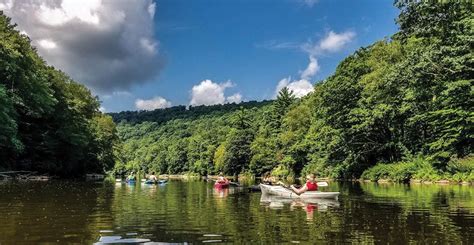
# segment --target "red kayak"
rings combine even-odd
[[[215,188],[228,188],[229,186],[229,181],[224,181],[226,182],[216,182],[214,185]]]

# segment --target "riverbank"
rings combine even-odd
[[[474,181],[454,181],[445,179],[435,180],[410,179],[409,181],[403,183],[411,184],[416,185],[423,184],[430,185],[434,184],[441,185],[474,185]],[[186,180],[194,179],[196,180],[200,179],[207,180],[214,180],[218,178],[218,175],[211,175],[203,176],[191,174],[175,174],[171,175],[163,174],[158,176],[161,179]],[[338,180],[327,177],[320,177],[315,180],[320,181],[332,182],[339,181],[345,181],[367,183],[377,183],[381,184],[390,183],[399,183],[401,182],[386,178],[381,178],[376,180],[362,179],[342,180]],[[234,181],[238,181],[247,182],[250,180],[246,176],[242,178],[233,176],[224,176],[227,178]],[[261,177],[253,177],[252,181],[257,181],[261,179]],[[303,177],[297,179],[298,181],[304,181]],[[290,182],[294,182],[296,179],[289,179]]]
[[[445,184],[470,184],[474,183],[474,156],[470,156],[462,159],[452,159],[444,166],[435,167],[431,161],[421,157],[415,158],[410,161],[391,163],[380,163],[364,171],[361,176],[361,180],[367,180],[377,182],[388,182],[421,183],[432,184],[430,183]]]
[[[464,181],[459,182],[455,181],[445,180],[435,180],[437,181],[430,180],[426,180],[412,179],[407,182],[404,183],[406,183],[415,185],[424,184],[429,185],[433,184],[442,185],[474,185],[474,182]],[[371,180],[360,179],[356,181],[368,183],[377,183],[381,184],[390,183],[401,183],[390,179],[383,179],[375,180],[377,181]]]

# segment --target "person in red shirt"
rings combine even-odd
[[[217,179],[216,183],[222,183],[220,184],[227,183],[230,181],[226,178],[225,179],[223,172],[220,172]]]
[[[307,191],[317,191],[318,188],[316,180],[314,174],[310,174],[306,176],[306,184],[304,185],[300,188],[299,189],[297,188],[293,185],[290,186],[293,191],[297,194],[299,195]]]

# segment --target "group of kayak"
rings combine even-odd
[[[144,184],[163,184],[167,183],[168,180],[166,179],[158,179],[158,178],[155,174],[155,172],[153,172],[149,175],[147,175],[146,180],[145,178]],[[135,173],[132,171],[126,178],[126,182],[131,184],[136,182],[137,181]]]
[[[275,181],[271,176],[267,175],[263,177],[262,182],[259,186],[262,194],[267,195],[274,195],[283,197],[288,198],[318,198],[333,199],[337,199],[339,195],[339,192],[323,192],[318,190],[319,186],[328,186],[327,182],[317,182],[315,174],[310,174],[306,176],[306,182],[300,187],[293,185],[288,186],[280,181]],[[214,184],[214,187],[220,189],[229,187],[231,183],[228,179],[224,177],[222,172],[218,177]]]
[[[306,182],[302,186],[288,185],[277,180],[269,175],[265,175],[262,179],[262,183],[258,187],[264,195],[273,195],[288,198],[298,198],[303,199],[310,198],[314,198],[337,199],[339,195],[339,192],[334,192],[318,191],[319,187],[328,186],[327,182],[317,182],[314,174],[310,174],[306,176]],[[232,184],[239,185],[230,181],[221,173],[220,173],[217,179],[214,183],[214,188],[219,189],[223,189],[228,188]],[[144,184],[165,184],[169,180],[163,179],[158,179],[154,171],[145,179]],[[126,177],[126,182],[131,184],[136,183],[136,176],[134,172],[132,172]]]

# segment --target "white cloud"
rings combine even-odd
[[[162,59],[159,54],[159,43],[155,37],[154,18],[156,5],[154,0],[135,0],[119,1],[97,0],[24,0],[18,1],[0,0],[0,9],[18,25],[18,29],[27,33],[40,54],[48,63],[69,74],[72,78],[89,86],[96,92],[102,94],[118,91],[128,90],[133,84],[139,84],[152,80],[159,72],[163,64]]]
[[[0,10],[8,10],[12,8],[13,4],[13,0],[2,0],[4,1],[0,1]]]
[[[320,69],[320,67],[317,60],[314,56],[311,56],[309,57],[310,61],[307,67],[304,71],[301,72],[301,78],[304,79],[309,79],[315,75]]]
[[[149,14],[151,18],[154,18],[155,13],[156,9],[156,3],[152,2],[154,3],[152,3],[148,5],[148,9],[147,9]]]
[[[234,100],[239,97],[235,94],[226,99],[225,94],[226,89],[234,86],[233,82],[227,81],[228,82],[218,84],[210,80],[204,80],[199,84],[192,87],[191,94],[191,98],[190,105],[204,105],[223,104],[230,99]]]
[[[321,50],[332,52],[338,51],[355,37],[355,33],[351,31],[345,32],[339,34],[332,31],[330,31],[326,37],[320,42],[320,46]]]
[[[308,64],[306,69],[300,72],[300,80],[291,80],[291,77],[285,78],[280,80],[275,90],[274,98],[278,95],[278,93],[282,88],[286,87],[294,93],[296,97],[302,97],[313,91],[314,88],[310,81],[319,71],[320,67],[318,63],[317,56],[329,52],[335,52],[340,50],[346,45],[353,40],[356,34],[351,31],[340,33],[336,33],[332,31],[328,31],[330,32],[321,40],[316,44],[309,42],[300,46],[304,51],[308,53],[310,62]]]
[[[290,77],[280,80],[276,88],[274,96],[276,99],[276,97],[281,90],[285,87],[286,87],[291,91],[292,91],[295,96],[295,97],[300,98],[308,94],[313,91],[314,88],[312,84],[307,80],[303,79],[291,81],[291,77]]]
[[[100,112],[105,113],[106,111],[105,107],[101,106],[100,105],[99,110]]]
[[[352,39],[355,37],[355,33],[351,31],[344,32],[339,34],[332,31],[330,31],[326,37],[320,42],[319,46],[321,50],[326,51],[333,52],[338,51],[348,43],[352,41]]]
[[[287,86],[289,90],[293,91],[294,95],[298,98],[302,97],[313,91],[313,86],[308,80],[302,79],[300,80],[291,82]]]
[[[226,101],[229,103],[237,103],[237,104],[241,102],[242,100],[242,95],[239,93],[235,93],[237,94],[234,94],[226,98]]]
[[[155,97],[152,99],[148,100],[138,99],[135,101],[135,105],[137,109],[142,110],[152,110],[166,108],[171,107],[172,104],[164,98],[162,97]]]
[[[353,40],[357,33],[350,31],[343,32],[341,33],[337,33],[333,31],[329,31],[325,37],[317,43],[315,44],[311,42],[304,43],[301,47],[306,52],[311,55],[318,55],[322,53],[329,52],[336,52],[341,50],[345,46]]]
[[[281,90],[286,87],[287,87],[291,80],[291,77],[287,77],[289,78],[284,78],[279,81],[275,90],[274,97],[276,97]]]
[[[42,48],[47,49],[51,49],[56,48],[57,44],[54,42],[50,40],[46,39],[41,39],[43,40],[39,40],[38,43]]]
[[[145,50],[146,50],[151,54],[156,54],[157,52],[157,43],[148,39],[144,38],[143,37],[140,41],[140,43]]]
[[[96,12],[101,5],[101,0],[83,0],[79,1],[75,0],[63,0],[58,4],[54,5],[40,4],[39,9],[37,13],[40,20],[44,23],[48,25],[62,25],[74,19],[77,19],[83,22],[91,24],[98,25],[100,21],[98,16]]]

